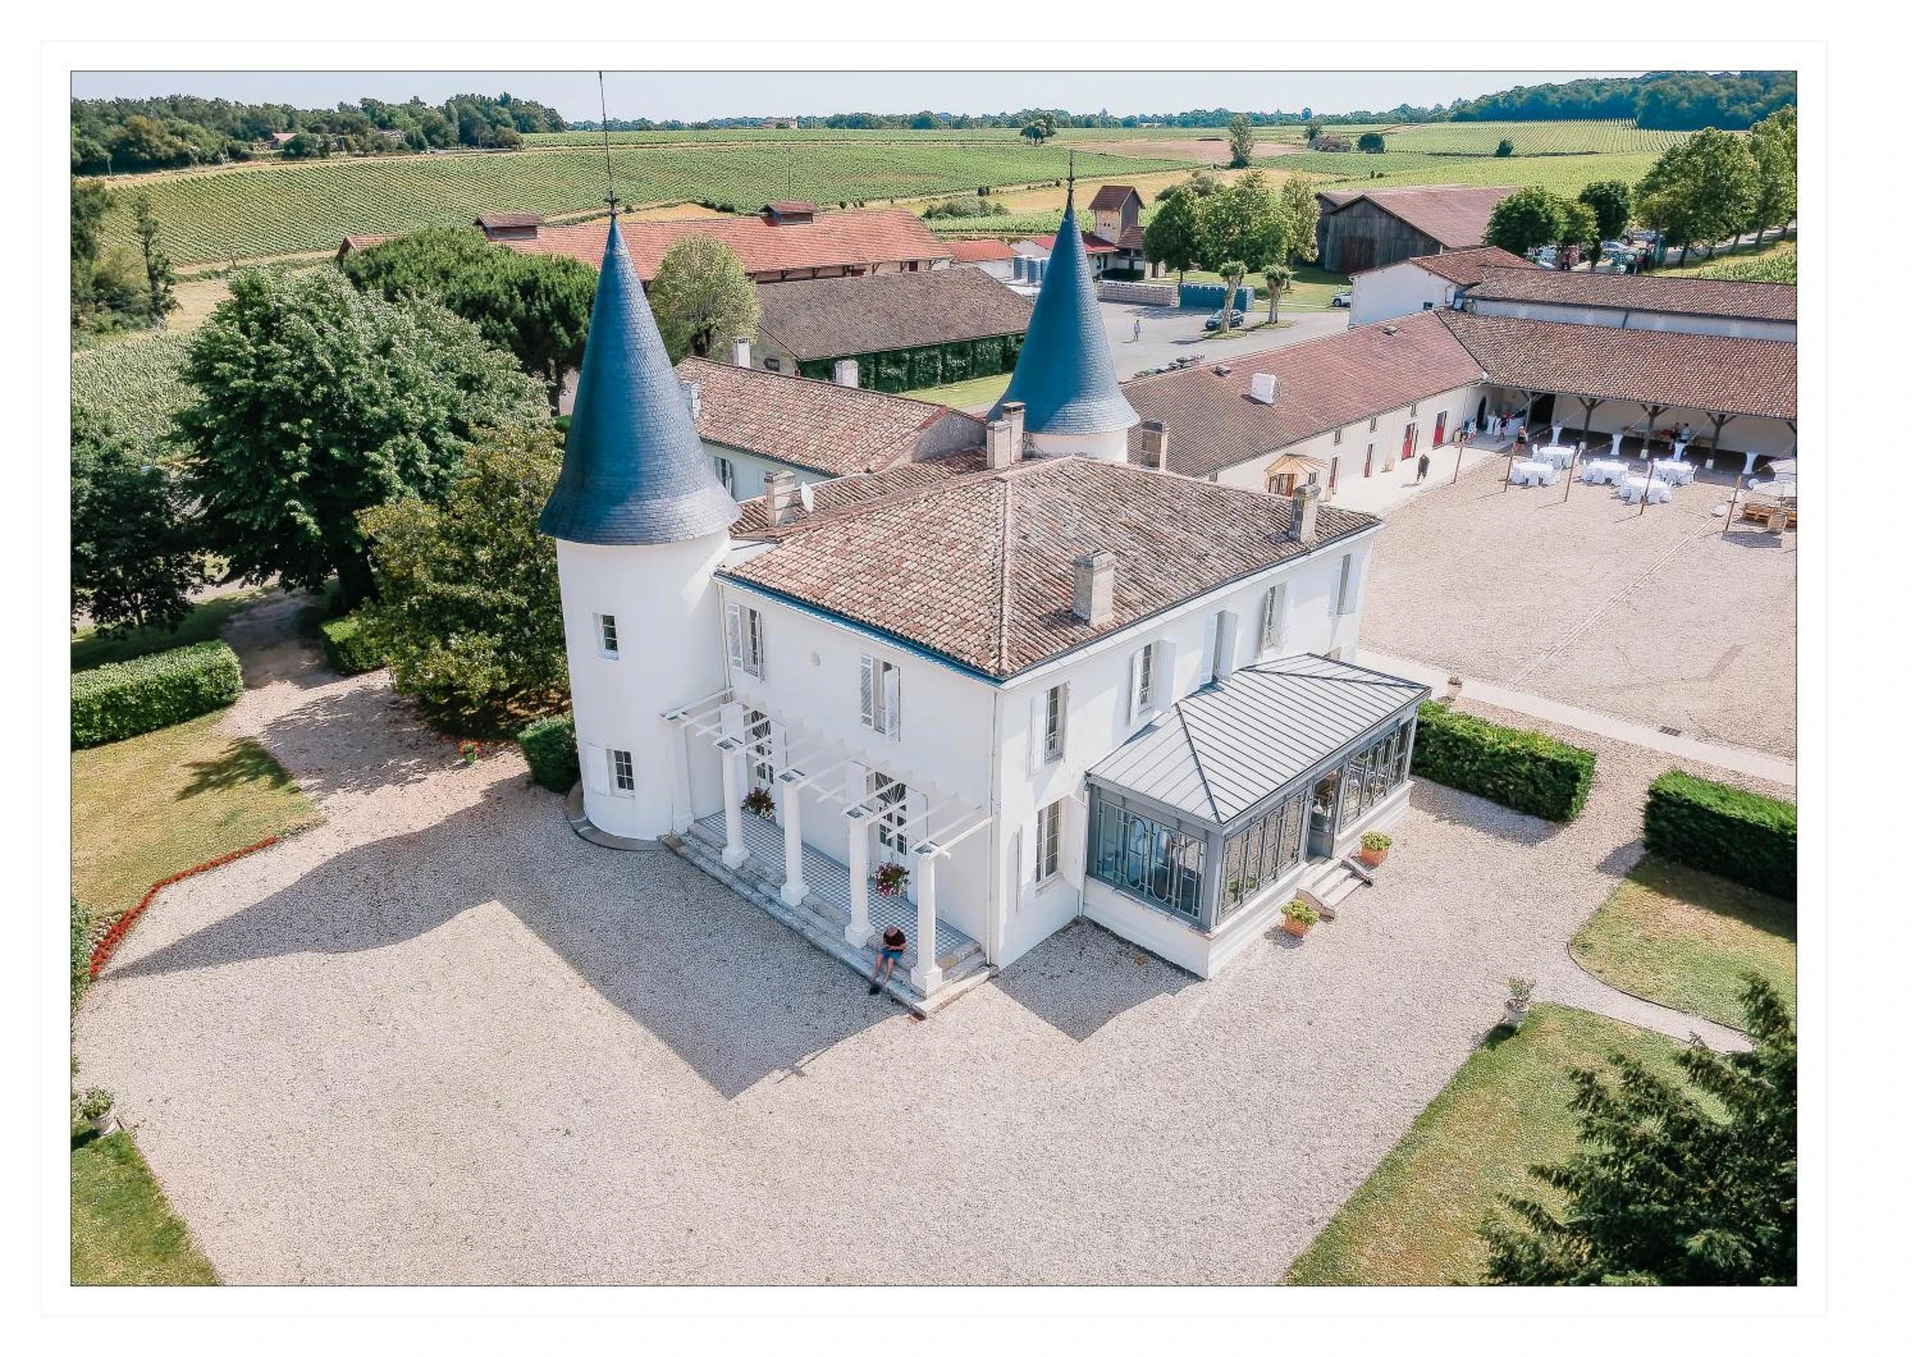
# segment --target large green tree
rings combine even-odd
[[[1563,218],[1562,199],[1544,187],[1536,185],[1522,189],[1501,200],[1493,209],[1486,228],[1485,243],[1523,255],[1541,246],[1556,243],[1561,235]]]
[[[1662,231],[1669,244],[1681,245],[1680,265],[1696,244],[1714,245],[1749,228],[1761,193],[1760,168],[1743,139],[1733,134],[1708,128],[1663,152],[1635,192],[1642,218]]]
[[[1216,271],[1225,261],[1238,260],[1251,269],[1260,270],[1283,257],[1288,238],[1288,224],[1283,218],[1280,201],[1263,172],[1255,169],[1242,175],[1228,190],[1205,199],[1199,209],[1199,251],[1202,264]]]
[[[471,324],[432,302],[393,303],[357,291],[334,269],[299,275],[251,272],[235,278],[231,294],[196,335],[182,374],[193,395],[175,419],[190,491],[200,504],[209,548],[230,558],[232,569],[255,583],[277,575],[288,586],[317,586],[336,573],[349,607],[371,596],[374,580],[357,514],[364,509],[409,496],[436,498],[446,490],[477,428],[543,421],[547,415],[538,386]]]
[[[1235,114],[1229,121],[1227,129],[1230,151],[1230,167],[1238,169],[1250,166],[1255,152],[1255,139],[1251,120],[1244,114]]]
[[[1594,212],[1594,235],[1592,242],[1596,259],[1600,241],[1619,239],[1631,220],[1633,207],[1632,191],[1629,185],[1619,180],[1589,182],[1579,193],[1577,200]]]
[[[1142,251],[1148,260],[1157,265],[1175,270],[1183,283],[1185,271],[1198,266],[1200,261],[1199,208],[1200,199],[1192,189],[1183,184],[1175,187],[1159,204],[1143,231]]]
[[[576,260],[558,256],[525,254],[490,243],[471,230],[439,228],[410,234],[349,255],[342,264],[347,276],[360,290],[376,292],[392,302],[411,296],[435,301],[477,325],[488,341],[510,351],[528,374],[544,383],[550,404],[557,405],[567,372],[580,365],[596,282],[594,270]]]
[[[379,599],[362,613],[369,642],[386,658],[397,690],[418,699],[432,720],[477,737],[506,733],[533,716],[564,707],[569,679],[554,546],[538,529],[538,518],[557,478],[561,456],[559,440],[549,426],[487,432],[468,451],[442,503],[407,497],[362,513],[380,583]]]
[[[648,295],[670,357],[676,362],[689,355],[706,356],[715,343],[742,336],[752,337],[759,327],[760,305],[756,288],[738,258],[724,243],[709,235],[692,232],[670,247],[662,258]]]
[[[1561,219],[1560,230],[1555,243],[1567,247],[1597,242],[1601,238],[1597,225],[1597,214],[1592,207],[1576,200],[1560,199]],[[1594,250],[1594,258],[1598,256],[1597,244]]]
[[[1557,1213],[1534,1199],[1506,1197],[1517,1224],[1490,1219],[1481,1230],[1491,1249],[1489,1281],[1515,1285],[1665,1284],[1670,1285],[1794,1285],[1797,1259],[1796,1034],[1781,997],[1763,981],[1750,975],[1744,997],[1753,1050],[1722,1056],[1695,1042],[1675,1058],[1686,1085],[1675,1085],[1631,1058],[1615,1054],[1611,1082],[1593,1070],[1573,1068],[1580,1146],[1563,1165],[1531,1167],[1532,1176],[1562,1193],[1567,1205]]]
[[[82,407],[73,408],[71,448],[71,612],[76,619],[85,615],[97,629],[111,636],[134,627],[176,627],[191,609],[190,591],[205,580],[202,557],[181,497],[165,470],[148,459],[128,437]]]
[[[73,323],[77,324],[95,308],[95,272],[100,252],[104,221],[112,203],[103,185],[97,180],[74,178],[70,186],[71,308]]]
[[[1312,183],[1305,174],[1290,173],[1283,181],[1278,194],[1282,232],[1280,256],[1273,262],[1284,263],[1295,260],[1311,262],[1317,259],[1317,230],[1320,213],[1319,197]]]
[[[1756,249],[1766,228],[1777,225],[1784,227],[1797,213],[1797,108],[1789,104],[1752,127],[1748,142],[1759,175],[1753,221]]]
[[[176,279],[172,264],[159,243],[160,227],[152,212],[149,195],[141,193],[133,201],[135,232],[147,285],[146,309],[148,323],[157,326],[163,324],[168,314],[180,307],[174,292]]]

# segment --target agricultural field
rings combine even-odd
[[[518,210],[554,214],[590,209],[605,191],[606,165],[597,151],[511,152],[485,156],[423,156],[296,163],[256,172],[216,171],[136,182],[150,196],[168,252],[182,265],[333,248],[346,233],[397,233],[435,225],[464,225],[482,211]],[[645,204],[704,200],[748,209],[788,195],[827,205],[865,201],[870,205],[991,186],[1030,185],[1065,177],[1067,148],[947,142],[917,146],[907,155],[897,140],[809,145],[738,144],[716,147],[626,145],[613,149],[615,181],[626,200]],[[1083,150],[1076,156],[1079,173],[1091,177],[1180,168],[1184,164]],[[109,216],[109,239],[126,238],[132,214],[118,210]],[[130,189],[115,183],[116,199]]]
[[[1657,151],[1496,157],[1427,154],[1389,151],[1383,154],[1308,152],[1259,160],[1258,165],[1272,173],[1299,171],[1309,173],[1321,188],[1382,188],[1431,184],[1524,187],[1539,184],[1563,196],[1574,196],[1588,183],[1612,178],[1636,185],[1659,158]]]
[[[1629,120],[1507,122],[1454,122],[1403,125],[1386,133],[1386,154],[1403,152],[1465,156],[1493,156],[1502,139],[1513,142],[1513,156],[1543,156],[1659,152],[1686,139],[1691,133],[1637,128]]]
[[[75,406],[92,410],[146,442],[166,431],[174,411],[186,402],[188,392],[179,375],[192,337],[190,333],[169,332],[76,351],[72,357],[71,395]]]

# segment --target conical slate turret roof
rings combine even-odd
[[[1066,206],[1011,382],[991,416],[998,418],[1006,401],[1025,402],[1025,428],[1032,433],[1081,435],[1128,429],[1140,420],[1121,393],[1114,371],[1070,187]]]
[[[729,528],[741,511],[714,473],[617,224],[611,221],[560,476],[538,524],[541,531],[559,539],[595,545],[647,545],[691,540]]]

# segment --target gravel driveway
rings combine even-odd
[[[1380,882],[1304,941],[1261,940],[1219,979],[1200,983],[1083,921],[929,1021],[920,1022],[673,855],[608,852],[580,842],[510,752],[463,768],[449,745],[413,727],[380,674],[336,681],[296,664],[247,693],[232,718],[284,759],[331,818],[308,835],[173,887],[155,903],[82,1007],[76,1039],[80,1083],[110,1087],[169,1196],[228,1283],[1272,1283],[1452,1074],[1494,1018],[1509,973],[1537,975],[1549,1000],[1567,939],[1635,858],[1640,791],[1666,759],[1605,745],[1594,801],[1577,825],[1561,830],[1422,783]]]
[[[1576,484],[1563,502],[1564,486],[1502,490],[1506,459],[1495,458],[1393,510],[1376,543],[1365,600],[1362,643],[1368,649],[1425,661],[1465,675],[1717,743],[1751,747],[1791,759],[1795,751],[1795,631],[1797,532],[1774,538],[1751,525],[1724,536],[1710,510],[1725,503],[1728,477],[1678,488],[1671,503],[1640,510],[1602,487]]]

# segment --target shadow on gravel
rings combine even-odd
[[[1197,978],[1082,918],[1047,939],[990,982],[1009,998],[1075,1042],[1084,1042],[1122,1013],[1158,997],[1175,994],[1197,982]]]
[[[1510,810],[1486,799],[1417,777],[1413,781],[1412,804],[1443,822],[1462,825],[1521,846],[1538,846],[1573,828]]]
[[[411,943],[466,912],[498,901],[588,984],[672,1050],[722,1097],[732,1098],[777,1073],[804,1078],[810,1057],[900,1012],[891,1002],[872,1001],[844,967],[670,853],[616,853],[585,844],[565,826],[557,797],[511,780],[493,785],[478,802],[425,830],[374,841],[327,859],[289,887],[110,973],[107,982],[311,953],[348,954]],[[325,992],[327,970],[294,972],[316,1014],[334,1010],[337,998]],[[420,953],[423,966],[460,968],[455,941]],[[512,1025],[515,1013],[503,1007],[493,1019]]]
[[[300,769],[303,789],[321,799],[341,791],[363,793],[419,781],[432,772],[458,761],[457,744],[422,727],[414,717],[408,703],[383,682],[350,685],[341,680],[338,688],[314,696],[269,722],[256,738],[287,767]]]

